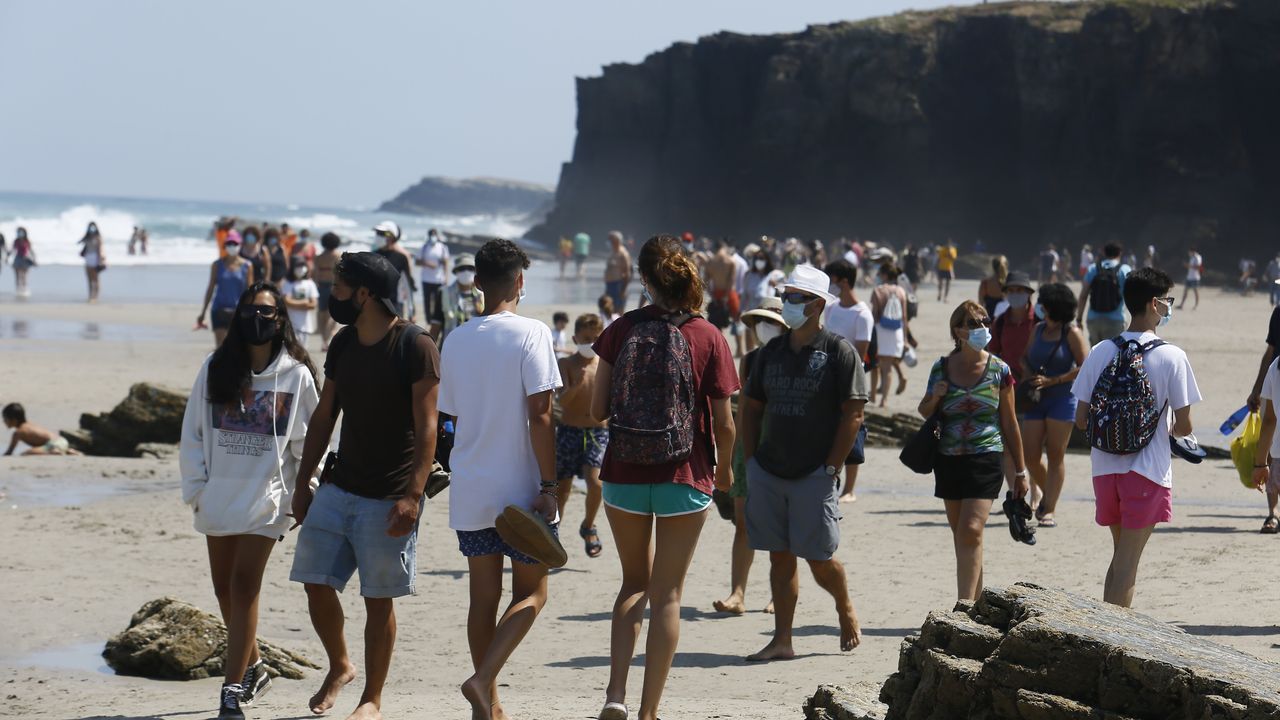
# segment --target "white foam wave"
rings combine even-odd
[[[294,216],[282,218],[281,222],[286,223],[293,227],[314,230],[336,230],[350,229],[359,227],[359,223],[355,220],[328,213],[316,213],[308,216]],[[293,206],[288,209],[297,210],[297,206]]]
[[[39,264],[82,264],[79,242],[90,222],[96,222],[104,242],[104,251],[110,264],[137,264],[145,262],[191,263],[190,254],[205,242],[198,238],[171,238],[164,243],[164,258],[153,256],[145,258],[128,256],[127,247],[133,228],[139,222],[134,215],[123,211],[82,203],[53,216],[20,216],[0,222],[0,230],[11,243],[19,226],[26,228]],[[199,262],[207,261],[209,257],[206,250]]]

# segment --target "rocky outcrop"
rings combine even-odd
[[[542,185],[517,181],[487,178],[459,179],[436,177],[427,177],[380,206],[378,211],[433,215],[538,215],[538,220],[545,213],[554,196],[554,188]]]
[[[102,654],[110,667],[120,674],[167,680],[189,680],[222,676],[227,637],[226,629],[220,619],[172,597],[164,597],[147,603],[131,618],[129,628],[109,639]],[[318,669],[317,665],[304,657],[259,640],[259,652],[272,675],[292,679],[302,679],[304,668]]]
[[[993,3],[815,27],[791,35],[751,36],[724,33],[672,46],[636,64],[608,65],[601,76],[578,80],[577,138],[572,161],[563,167],[552,214],[531,235],[545,241],[581,230],[596,237],[613,228],[638,236],[685,229],[744,241],[765,234],[827,238],[859,236],[898,244],[956,238],[1024,258],[1049,239],[1073,246],[1116,238],[1130,245],[1157,244],[1168,258],[1190,242],[1272,251],[1271,242],[1280,232],[1280,104],[1280,4],[1270,0],[1101,0],[1081,3],[1037,2]],[[1237,260],[1235,252],[1216,255],[1224,266]]]
[[[126,457],[138,457],[140,444],[150,452],[156,449],[146,445],[153,443],[172,445],[179,442],[188,393],[147,383],[139,383],[132,386],[127,397],[109,413],[81,415],[79,431],[63,431],[62,434],[73,448],[87,455]]]
[[[930,613],[919,633],[902,641],[898,670],[882,685],[880,706],[861,692],[825,686],[805,704],[806,718],[909,720],[1088,720],[1258,720],[1280,718],[1280,666],[1202,639],[1138,613],[1062,591],[1021,583],[1006,589],[987,589],[976,603],[962,603],[954,611]]]

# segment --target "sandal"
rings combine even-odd
[[[584,550],[589,558],[595,558],[600,556],[603,550],[603,546],[599,539],[597,528],[593,527],[588,528],[584,526],[580,526],[579,534],[584,541]],[[588,539],[594,536],[595,540]]]
[[[629,714],[625,704],[614,702],[607,702],[598,716],[598,720],[628,720]]]
[[[1261,534],[1276,534],[1280,533],[1280,519],[1275,515],[1270,515],[1265,519],[1261,530]]]

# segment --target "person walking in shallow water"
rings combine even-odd
[[[90,222],[83,237],[78,241],[82,248],[79,254],[83,257],[88,285],[88,302],[93,303],[97,302],[100,290],[99,275],[106,267],[106,261],[103,249],[102,237],[96,223]]]

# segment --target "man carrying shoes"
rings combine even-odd
[[[848,589],[844,567],[833,557],[839,543],[838,475],[851,451],[863,419],[863,409],[868,396],[864,371],[853,345],[822,328],[825,307],[837,299],[828,292],[830,277],[816,268],[805,265],[797,267],[784,287],[782,316],[790,330],[760,349],[743,395],[742,438],[747,470],[748,491],[746,513],[748,535],[753,549],[770,551],[770,579],[775,607],[775,635],[767,646],[746,659],[756,661],[793,658],[792,628],[798,595],[797,557],[807,561],[817,583],[834,597],[839,620],[842,651],[850,651],[860,643],[861,633]]]

